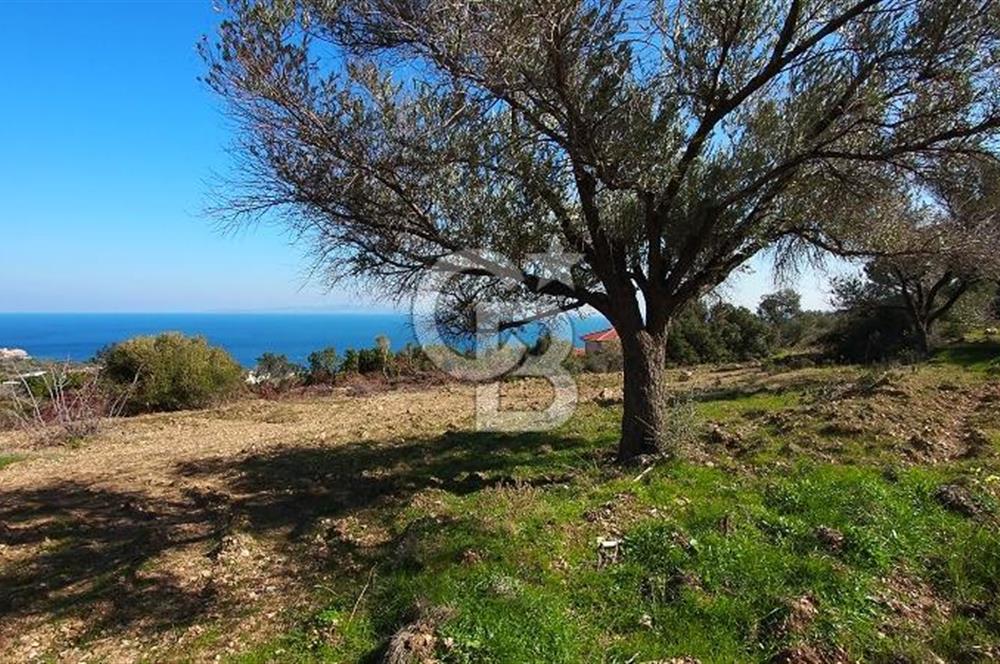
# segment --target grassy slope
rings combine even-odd
[[[374,661],[392,633],[421,616],[434,615],[439,659],[457,662],[632,662],[687,656],[706,662],[765,661],[800,644],[826,656],[875,661],[926,661],[930,650],[949,661],[975,661],[999,652],[1000,636],[1000,538],[993,515],[1000,471],[995,453],[1000,437],[1000,405],[975,409],[975,422],[992,443],[973,458],[914,464],[864,426],[830,426],[814,413],[833,398],[816,385],[778,392],[708,394],[695,403],[698,419],[743,432],[735,450],[722,445],[655,468],[639,480],[601,460],[615,439],[620,410],[587,404],[567,426],[554,433],[507,436],[461,433],[427,459],[396,459],[419,485],[445,477],[448,489],[425,490],[405,504],[390,504],[358,515],[360,531],[388,533],[374,543],[342,534],[340,561],[332,584],[317,591],[320,609],[302,614],[298,628],[235,661]],[[909,381],[915,400],[958,384],[975,389],[991,378],[953,364],[969,362],[978,371],[983,360],[978,353],[950,353]],[[973,518],[943,508],[934,493],[946,482],[966,486],[985,512]],[[599,562],[598,539],[621,539],[617,552]],[[822,540],[823,527],[844,535],[839,548]],[[473,466],[482,472],[466,479],[463,473]]]

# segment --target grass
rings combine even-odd
[[[5,516],[20,563],[0,572],[25,611],[50,617],[45,628],[109,607],[91,634],[127,637],[125,652],[146,648],[145,636],[167,634],[149,661],[316,662],[380,662],[405,633],[422,634],[439,662],[649,662],[653,661],[746,662],[784,661],[971,662],[1000,658],[1000,503],[1000,381],[978,368],[982,357],[954,349],[927,366],[888,370],[816,367],[805,370],[714,372],[702,367],[692,379],[673,384],[674,441],[684,440],[684,451],[643,472],[612,463],[622,408],[587,400],[566,425],[552,432],[513,434],[476,432],[452,418],[447,426],[412,425],[419,399],[462,399],[448,391],[351,401],[328,424],[350,428],[342,419],[357,412],[366,436],[349,433],[335,442],[311,439],[327,427],[306,428],[330,402],[286,402],[170,416],[167,442],[185,422],[218,447],[213,426],[241,443],[168,464],[165,479],[206,490],[188,501],[182,492],[171,502],[135,487],[59,484],[10,492]],[[611,377],[584,377],[582,393],[603,391]],[[281,445],[246,445],[262,425]],[[374,407],[387,426],[382,431],[365,419]],[[967,496],[967,512],[942,497]],[[189,544],[183,550],[170,544],[180,534]],[[29,463],[13,470],[22,485]],[[454,418],[450,404],[435,417]]]
[[[319,610],[303,620],[300,627],[232,661],[378,661],[390,636],[402,626],[432,615],[439,659],[449,662],[631,662],[693,656],[702,662],[759,662],[796,647],[876,662],[925,657],[929,650],[948,661],[979,661],[1000,648],[1000,540],[992,517],[972,518],[947,510],[935,496],[939,487],[952,482],[966,486],[987,514],[995,511],[998,468],[993,458],[886,469],[877,458],[826,462],[789,450],[779,432],[772,437],[785,453],[740,459],[720,455],[706,463],[670,460],[641,479],[597,460],[614,440],[617,412],[588,405],[558,433],[476,438],[483,450],[502,449],[504,470],[514,480],[466,493],[439,490],[382,519],[395,535],[390,545],[357,554],[362,572],[325,591]],[[717,394],[698,401],[700,419],[734,422],[801,407],[803,395],[796,391]],[[939,358],[939,362],[970,366],[962,353]],[[602,558],[597,541],[619,542]],[[795,606],[813,607],[806,618],[796,617]],[[570,470],[569,480],[544,481]],[[823,535],[834,532],[841,538],[833,545]]]
[[[937,351],[932,359],[932,363],[957,366],[969,371],[980,372],[987,372],[993,370],[1000,372],[1000,342],[990,339],[985,339],[979,341],[957,344],[946,347]]]
[[[10,465],[22,460],[26,457],[24,455],[16,454],[12,454],[0,453],[0,470]]]

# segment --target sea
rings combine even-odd
[[[341,355],[345,349],[372,347],[376,336],[387,336],[396,351],[416,339],[410,314],[399,313],[344,313],[0,313],[0,347],[24,349],[34,358],[51,360],[88,361],[103,347],[134,336],[173,331],[205,337],[210,343],[223,347],[244,367],[254,367],[257,358],[265,352],[284,354],[293,362],[304,363],[312,351],[333,346]],[[574,345],[581,346],[580,336],[609,326],[603,316],[572,317]]]

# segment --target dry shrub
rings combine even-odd
[[[54,436],[60,442],[74,441],[96,434],[105,420],[121,416],[136,384],[135,379],[129,384],[116,388],[108,387],[98,371],[81,371],[67,363],[52,365],[42,372],[18,374],[19,386],[11,391],[8,415],[20,429],[39,435]]]
[[[689,393],[674,395],[664,394],[661,406],[665,415],[665,426],[660,435],[660,449],[669,451],[677,456],[689,456],[700,439],[704,426],[697,414],[696,403]]]

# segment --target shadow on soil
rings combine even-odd
[[[85,624],[83,638],[129,631],[148,634],[195,623],[226,611],[209,584],[191,584],[159,569],[155,559],[191,545],[208,556],[235,523],[239,529],[285,541],[294,554],[296,541],[320,518],[338,518],[372,507],[393,515],[414,494],[429,487],[463,495],[515,479],[532,484],[570,481],[573,467],[596,452],[591,444],[577,438],[543,434],[504,435],[455,432],[433,439],[401,443],[361,442],[322,447],[282,447],[257,454],[215,458],[180,465],[176,470],[182,495],[170,502],[141,493],[119,492],[66,481],[37,488],[0,491],[0,544],[5,545],[7,559],[0,571],[0,622],[25,616],[81,618]],[[324,560],[303,560],[306,567],[336,566],[336,555]]]

